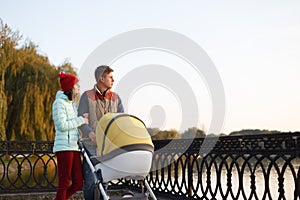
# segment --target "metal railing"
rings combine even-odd
[[[153,162],[153,168],[158,170],[153,170],[147,178],[148,181],[156,193],[165,195],[171,199],[205,199],[209,200],[220,199],[232,200],[253,199],[287,199],[285,200],[298,199],[300,195],[300,133],[284,133],[278,134],[256,135],[214,138],[196,139],[192,141],[186,140],[160,141],[155,144],[157,154]],[[183,152],[183,148],[191,143],[187,150]],[[169,164],[162,168],[165,163]],[[160,153],[158,149],[163,149]]]
[[[265,199],[298,199],[300,195],[300,133],[284,133],[279,134],[236,136],[197,138],[193,140],[186,139],[154,141],[155,148],[152,169],[147,179],[155,193],[170,199]],[[56,157],[52,152],[53,142],[24,142],[0,141],[0,194],[5,194],[21,192],[28,192],[55,191],[57,184],[57,172]],[[135,187],[139,187],[138,183],[134,182],[128,183]]]
[[[24,192],[24,190],[27,192],[38,192],[55,191],[57,184],[57,169],[56,156],[52,152],[53,142],[41,141],[32,142],[20,141],[0,141],[0,194]]]

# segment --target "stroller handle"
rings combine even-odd
[[[89,138],[80,138],[79,140],[82,142],[91,142],[91,139]]]
[[[80,138],[78,141],[78,143],[83,143],[85,145],[96,146],[96,142],[93,142],[90,138],[86,137],[88,138]]]
[[[84,150],[83,142],[92,142],[90,138],[81,138],[78,140],[78,144],[79,148],[83,154],[84,158],[85,156],[86,161],[88,164],[90,168],[93,173],[94,180],[95,184],[97,184],[102,195],[104,200],[108,200],[107,194],[106,193],[103,187],[102,182],[100,182],[98,177],[98,173],[92,163],[85,149]]]

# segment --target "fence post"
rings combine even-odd
[[[193,155],[189,155],[187,156],[188,160],[188,196],[191,197],[193,196]]]
[[[296,180],[295,187],[294,196],[294,200],[297,200],[299,198],[300,200],[300,168],[299,166]]]
[[[298,168],[297,177],[295,181],[295,187],[294,196],[294,200],[297,200],[299,198],[300,200],[300,167]],[[298,149],[298,144],[297,139],[298,141],[299,136],[294,136],[292,137],[295,141],[295,154],[299,159],[299,152],[298,154],[296,150]]]

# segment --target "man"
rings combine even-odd
[[[78,108],[78,115],[81,116],[85,113],[88,113],[89,119],[89,124],[85,124],[80,127],[80,129],[83,135],[81,136],[84,138],[90,138],[92,142],[96,142],[96,138],[95,131],[98,123],[101,117],[105,114],[109,112],[125,112],[120,98],[117,93],[110,91],[113,85],[114,81],[113,75],[113,71],[110,67],[105,65],[101,65],[95,69],[95,75],[96,83],[93,89],[85,91],[81,96]],[[84,179],[83,190],[85,200],[94,200],[94,180],[92,172],[89,167],[87,163],[84,158],[83,165],[83,175]],[[92,155],[96,155],[96,145],[92,145],[90,146],[86,146],[89,151]]]

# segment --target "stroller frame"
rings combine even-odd
[[[102,183],[103,183],[102,173],[101,169],[96,170],[95,166],[93,165],[91,160],[87,152],[83,143],[83,141],[92,141],[88,138],[82,138],[78,140],[78,145],[80,150],[89,166],[92,172],[94,178],[94,182],[97,186],[104,200],[109,200],[109,197],[106,192],[104,188]],[[149,184],[146,179],[143,179],[144,183],[147,190],[147,191],[153,200],[157,200],[157,199]]]

